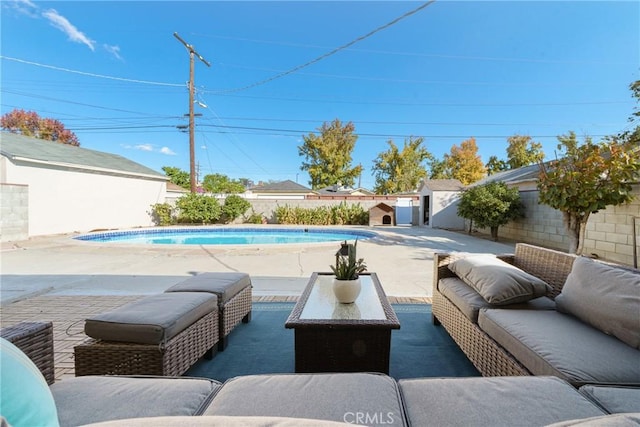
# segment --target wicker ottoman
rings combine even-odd
[[[210,294],[185,292],[181,293],[152,295],[122,306],[114,310],[88,318],[85,322],[85,333],[91,338],[74,348],[76,376],[91,375],[141,375],[180,376],[203,356],[209,358],[213,357],[218,339],[218,311],[217,296]]]
[[[228,335],[240,322],[247,323],[251,320],[252,300],[252,289],[250,277],[247,273],[225,272],[206,272],[191,277],[167,289],[165,293],[186,292],[204,292],[214,294],[218,297],[219,313],[219,337],[218,350],[223,351],[228,343]]]

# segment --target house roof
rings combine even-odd
[[[249,190],[255,193],[309,193],[313,191],[309,188],[304,186],[290,180],[286,180],[280,182],[270,183],[258,185],[251,188]]]
[[[355,189],[353,188],[341,186],[333,185],[335,186],[330,186],[320,189],[316,190],[317,193],[321,195],[351,195],[357,193],[368,195],[373,195],[374,193],[364,188],[360,187]]]
[[[377,204],[368,210],[370,211],[374,209],[378,209],[382,210],[386,212],[390,212],[394,211],[394,208],[384,203],[379,203]]]
[[[506,184],[527,181],[534,181],[538,179],[540,171],[540,168],[538,164],[534,164],[526,166],[514,169],[498,172],[488,176],[470,185],[473,186],[482,185],[490,182],[501,181],[507,183]]]
[[[141,176],[168,179],[165,175],[119,155],[39,139],[3,131],[0,135],[0,154],[12,160],[18,160],[64,167]]]
[[[421,189],[426,188],[432,191],[461,191],[465,189],[465,186],[457,179],[427,179],[422,182]]]

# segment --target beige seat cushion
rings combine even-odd
[[[145,344],[158,344],[166,342],[190,326],[205,315],[218,310],[217,299],[216,295],[198,292],[185,292],[181,293],[167,293],[152,295],[124,305],[114,310],[92,316],[85,321],[85,333],[92,338],[108,341],[127,342]]]
[[[207,292],[212,293],[218,296],[218,301],[221,306],[251,284],[250,276],[248,274],[239,272],[207,272],[198,274],[183,281],[167,289],[165,292]]]

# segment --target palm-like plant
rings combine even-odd
[[[336,254],[336,261],[335,266],[330,266],[333,272],[338,280],[353,280],[357,279],[360,273],[364,272],[367,268],[363,258],[357,259],[356,255],[357,243],[357,238],[354,244],[348,244],[346,241],[341,244],[341,249]]]

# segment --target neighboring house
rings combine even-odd
[[[290,180],[287,180],[279,182],[262,184],[249,188],[244,194],[245,198],[250,199],[288,199],[293,200],[300,199],[304,199],[306,195],[315,194],[313,190]]]
[[[321,196],[371,196],[375,195],[375,193],[361,187],[355,189],[347,187],[340,185],[335,185],[316,190],[316,193]]]
[[[419,189],[420,196],[419,225],[427,226],[433,228],[438,228],[460,230],[464,229],[464,218],[458,216],[457,212],[457,208],[461,194],[465,187],[458,179],[424,179]]]
[[[2,241],[19,240],[33,236],[75,232],[85,232],[97,229],[136,227],[153,225],[149,213],[151,205],[165,201],[166,183],[168,179],[165,175],[118,155],[2,132],[0,136],[0,182],[2,213],[0,232]]]
[[[177,199],[178,199],[186,194],[190,193],[190,189],[186,189],[178,185],[171,182],[166,182],[166,189],[165,202],[174,205]]]

